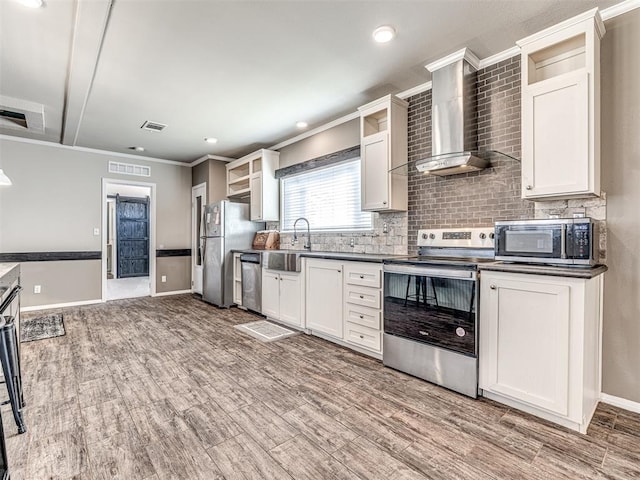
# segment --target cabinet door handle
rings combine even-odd
[[[359,315],[359,318],[362,319],[364,318],[363,315]]]
[[[363,335],[359,335],[360,339],[364,339],[364,336]]]
[[[341,273],[341,270],[337,270],[338,273]]]
[[[383,203],[382,201],[383,205],[387,205],[387,201],[383,201]]]
[[[363,295],[359,295],[359,298],[363,299],[365,297]]]
[[[364,275],[360,275],[359,278],[362,279],[364,278]]]
[[[497,288],[495,284],[491,284],[490,287],[490,289],[495,290],[497,289],[495,288]]]
[[[526,188],[526,190],[531,190],[533,189],[532,185],[528,185],[524,188]]]

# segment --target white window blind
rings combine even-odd
[[[361,212],[361,195],[360,160],[356,159],[282,179],[282,217],[281,230],[286,231],[292,231],[295,220],[301,217],[307,218],[310,224],[311,229],[315,231],[364,230],[372,230],[372,217],[371,212]]]

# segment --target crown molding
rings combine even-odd
[[[508,49],[493,55],[480,60],[480,69],[482,69],[496,64],[515,56],[520,55],[521,51],[520,47],[515,46]]]
[[[461,60],[465,60],[476,70],[478,70],[480,61],[476,55],[467,48],[466,47],[426,65],[425,68],[431,72],[433,72]]]
[[[211,160],[217,160],[226,162],[230,162],[236,160],[236,159],[228,157],[221,156],[209,154],[207,154],[193,161],[188,164],[190,167],[194,167],[206,161]]]
[[[82,147],[58,144],[58,143],[26,138],[10,136],[4,134],[0,134],[0,141],[11,141],[63,149],[79,152],[83,152],[107,156],[114,157],[124,158],[132,160],[141,160],[155,163],[159,163],[184,167],[191,167],[190,163],[181,162],[138,155],[95,149],[86,147]]]
[[[270,150],[277,150],[322,132],[360,117],[359,116],[359,111],[354,112],[346,115],[321,126],[308,131],[289,139],[267,148]]]
[[[604,35],[605,29],[598,8],[594,8],[583,13],[563,21],[524,38],[516,42],[516,45],[520,47],[532,43],[561,31],[589,20],[593,20],[594,22],[595,28],[600,38]]]
[[[603,21],[605,21],[623,14],[635,9],[640,8],[640,0],[627,0],[620,3],[607,8],[601,11],[601,17]]]
[[[430,90],[432,87],[432,83],[433,82],[429,81],[399,93],[395,95],[402,99],[406,99],[414,95]]]

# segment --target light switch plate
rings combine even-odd
[[[98,228],[94,228],[93,231],[93,235],[95,236],[99,236],[100,234],[100,229]]]

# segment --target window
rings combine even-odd
[[[286,231],[292,231],[295,220],[301,217],[307,218],[313,231],[368,230],[372,229],[372,213],[361,211],[361,195],[360,160],[356,159],[327,167],[310,171],[282,179],[282,217],[281,230]]]

